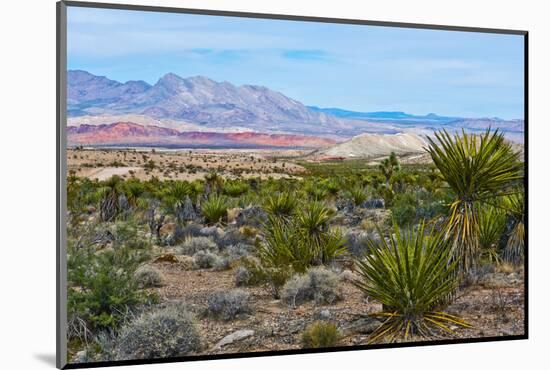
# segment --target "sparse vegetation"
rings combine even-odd
[[[302,342],[304,348],[322,348],[333,347],[337,346],[340,338],[340,335],[337,328],[335,324],[329,322],[317,321],[308,326],[302,335]]]
[[[215,254],[211,252],[202,250],[200,250],[193,255],[193,258],[196,265],[200,268],[210,268],[212,267],[219,261],[219,257]]]
[[[334,272],[322,267],[310,268],[305,274],[294,275],[291,279],[287,281],[282,290],[281,297],[283,301],[292,306],[296,306],[311,300],[318,304],[330,304],[341,298],[341,294],[338,287],[339,282],[339,278]]]
[[[189,237],[185,240],[181,246],[176,249],[177,254],[189,255],[193,255],[199,252],[214,252],[218,251],[218,246],[211,238],[202,236],[195,237]]]
[[[144,288],[148,288],[157,287],[161,286],[163,282],[163,278],[161,273],[156,269],[147,265],[145,265],[138,268],[135,273],[135,279],[139,287]]]
[[[250,313],[251,309],[249,305],[249,294],[239,289],[235,289],[227,292],[218,292],[211,295],[208,299],[208,314],[225,320],[234,320],[237,316]]]
[[[169,305],[143,314],[123,327],[116,339],[115,350],[116,360],[165,358],[185,355],[199,351],[202,347],[200,332],[192,315],[182,305]]]
[[[434,163],[413,163],[396,155],[375,160],[353,159],[310,160],[302,150],[285,156],[276,151],[265,153],[166,151],[72,150],[71,159],[81,165],[70,168],[67,179],[68,291],[69,359],[74,362],[207,354],[254,350],[264,345],[284,349],[333,347],[355,343],[373,343],[478,336],[521,334],[525,224],[522,163],[502,137],[492,131],[481,135],[437,133],[422,158],[433,158]],[[132,166],[132,172],[103,180],[85,178],[92,171],[125,170],[118,165]],[[250,329],[252,336],[214,349],[221,338]]]

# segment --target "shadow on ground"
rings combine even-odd
[[[53,367],[57,366],[56,365],[56,356],[57,355],[49,353],[51,354],[34,354],[34,357],[40,361],[44,363]]]

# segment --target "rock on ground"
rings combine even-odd
[[[221,349],[223,346],[231,344],[237,341],[239,341],[254,335],[254,331],[252,330],[239,330],[235,332],[232,332],[234,333],[228,335],[218,342],[214,347],[214,349]]]

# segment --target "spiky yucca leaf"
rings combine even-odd
[[[290,217],[294,212],[296,208],[297,204],[297,200],[291,193],[287,192],[280,192],[266,198],[264,207],[267,212],[275,216],[282,217]]]
[[[222,222],[227,215],[227,211],[230,206],[228,199],[224,196],[213,193],[208,197],[208,199],[203,202],[201,206],[201,211],[208,223],[215,223]]]
[[[364,187],[359,185],[355,185],[348,190],[349,197],[353,200],[355,206],[360,206],[368,197],[368,195]]]
[[[492,206],[483,206],[479,211],[479,242],[481,250],[481,257],[491,263],[500,263],[500,257],[498,249],[498,243],[506,227],[506,213],[503,209]]]
[[[260,247],[259,254],[265,266],[272,267],[278,267],[291,266],[296,272],[303,272],[309,267],[331,262],[335,258],[346,252],[345,239],[340,230],[330,230],[329,223],[333,212],[321,202],[309,202],[291,218],[287,218],[269,214],[267,221],[263,225],[263,230],[265,241]]]
[[[520,264],[524,260],[525,236],[524,216],[525,208],[525,201],[523,192],[518,191],[518,192],[509,196],[505,197],[503,201],[504,207],[512,217],[514,221],[514,225],[508,239],[504,252],[504,259],[509,262],[516,264]]]
[[[382,234],[379,242],[368,241],[370,253],[356,262],[361,280],[355,284],[369,296],[382,303],[385,310],[375,315],[386,319],[382,325],[371,334],[369,342],[384,340],[393,342],[401,338],[407,339],[412,335],[429,336],[434,334],[432,329],[437,328],[450,332],[449,325],[454,324],[462,326],[469,325],[456,316],[447,314],[438,309],[449,295],[456,289],[457,281],[454,272],[457,262],[452,262],[452,250],[450,241],[433,229],[427,233],[423,222],[417,230],[410,229],[403,233],[394,224],[394,234],[386,238]]]
[[[489,129],[481,135],[463,133],[452,136],[444,130],[435,134],[435,138],[428,138],[429,144],[427,150],[443,178],[455,194],[456,199],[451,205],[446,227],[446,234],[453,242],[453,254],[459,262],[459,271],[467,271],[474,265],[479,254],[479,217],[476,206],[480,203],[489,203],[497,197],[505,195],[515,186],[523,180],[523,166],[519,160],[519,154],[514,152],[501,133]]]
[[[263,265],[270,268],[277,268],[291,266],[295,271],[304,272],[310,266],[314,256],[314,252],[312,248],[305,248],[300,234],[294,224],[273,215],[269,215],[267,221],[263,226],[265,242],[260,245],[258,252]]]

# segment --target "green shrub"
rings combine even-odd
[[[201,339],[199,330],[192,315],[181,305],[170,305],[143,314],[122,328],[116,341],[115,350],[117,360],[145,359],[166,358],[186,355],[199,352],[201,348]]]
[[[230,206],[228,199],[225,196],[214,193],[207,198],[201,205],[201,211],[207,222],[211,224],[222,222],[226,219],[227,215],[227,211]]]
[[[269,216],[268,221],[264,226],[264,231],[265,241],[258,247],[258,253],[263,266],[272,268],[289,267],[302,272],[313,263],[314,257],[314,252],[310,245],[306,245],[302,239],[294,223],[289,223],[279,218],[273,216]]]
[[[292,306],[299,305],[307,301],[313,300],[318,304],[329,304],[341,298],[341,294],[339,290],[339,285],[340,279],[335,273],[322,267],[316,267],[310,269],[304,274],[295,275],[290,279],[286,283],[282,289],[281,297],[284,302]]]
[[[362,280],[355,284],[369,296],[383,304],[384,311],[374,315],[385,318],[384,323],[372,333],[369,342],[374,342],[380,339],[385,339],[392,342],[401,337],[408,338],[412,335],[429,336],[433,327],[452,333],[447,325],[452,324],[467,326],[461,319],[438,310],[455,290],[457,286],[456,274],[454,272],[457,262],[451,263],[452,256],[451,243],[439,233],[433,230],[427,235],[423,223],[417,231],[410,229],[403,234],[395,224],[393,233],[386,238],[382,235],[378,244],[370,240],[370,253],[365,255],[364,259],[355,261]]]
[[[378,167],[382,174],[385,178],[387,183],[389,184],[393,176],[401,170],[401,167],[396,155],[393,151],[387,159],[382,160]]]
[[[313,201],[322,201],[326,199],[329,193],[327,188],[326,188],[322,186],[317,182],[309,182],[305,184],[304,189],[309,199]]]
[[[69,338],[78,337],[91,331],[110,329],[116,330],[127,314],[141,304],[154,300],[154,296],[149,296],[139,291],[139,286],[134,276],[135,272],[140,264],[148,257],[147,253],[117,244],[108,249],[97,251],[94,245],[77,245],[72,241],[68,242],[68,299],[67,304],[69,324]]]
[[[393,200],[391,208],[392,217],[397,224],[401,227],[408,226],[414,224],[416,220],[417,210],[419,206],[417,198],[413,194],[407,193],[397,194]]]
[[[303,348],[322,348],[333,347],[337,346],[340,339],[340,335],[337,328],[335,324],[327,322],[320,321],[316,321],[309,325],[303,333],[302,336],[302,342]]]

